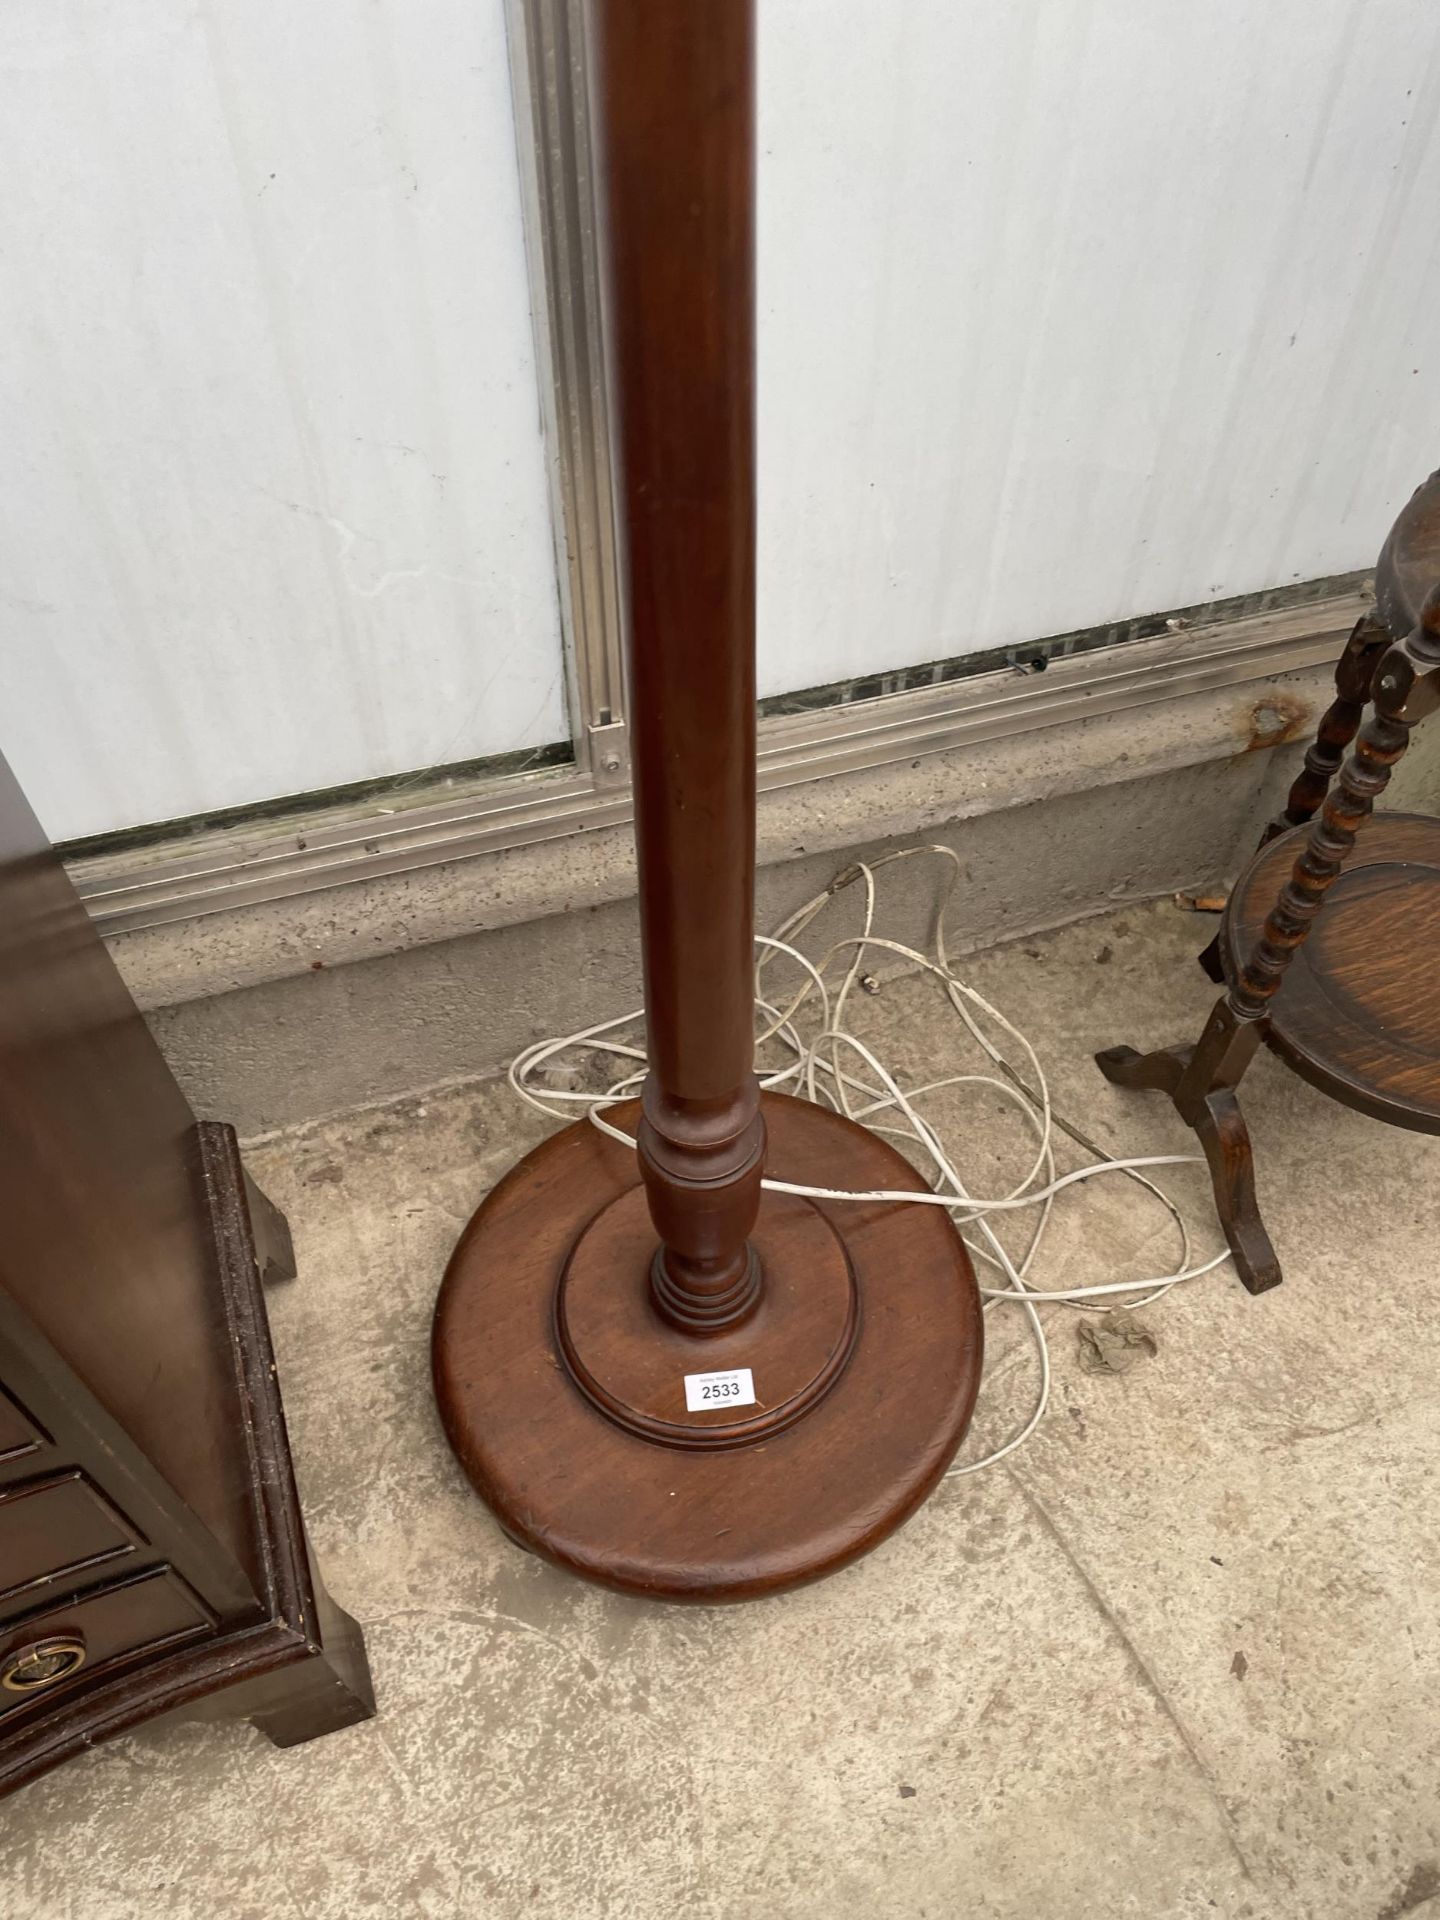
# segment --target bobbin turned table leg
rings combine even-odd
[[[1267,825],[1258,844],[1262,847],[1291,828],[1308,823],[1322,805],[1363,720],[1376,667],[1389,642],[1386,630],[1369,612],[1355,623],[1335,672],[1335,698],[1322,717],[1300,770],[1289,791],[1284,811]],[[1217,986],[1225,984],[1219,932],[1198,957],[1203,971]]]
[[[1406,747],[1412,727],[1440,704],[1440,588],[1439,584],[1426,596],[1415,631],[1374,659],[1377,642],[1368,621],[1357,627],[1346,650],[1330,746],[1313,756],[1291,794],[1291,811],[1307,818],[1324,787],[1323,805],[1299,843],[1290,871],[1258,934],[1245,949],[1231,923],[1234,895],[1219,937],[1228,954],[1229,986],[1213,1008],[1197,1045],[1191,1050],[1163,1049],[1143,1056],[1126,1047],[1097,1053],[1096,1062],[1112,1084],[1165,1091],[1202,1142],[1210,1168],[1219,1213],[1241,1277],[1253,1293],[1279,1283],[1281,1272],[1257,1211],[1250,1137],[1237,1103],[1236,1090],[1266,1030],[1272,1005]],[[1354,745],[1333,786],[1329,786],[1328,759],[1340,735],[1354,736]],[[1370,715],[1354,735],[1351,710],[1366,684],[1374,701]]]

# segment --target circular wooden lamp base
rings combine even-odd
[[[679,1601],[730,1602],[784,1590],[832,1572],[876,1545],[915,1511],[945,1472],[968,1426],[980,1377],[983,1339],[980,1299],[969,1255],[948,1216],[936,1206],[825,1202],[766,1192],[751,1241],[762,1268],[762,1299],[747,1321],[719,1335],[683,1334],[652,1306],[649,1267],[656,1244],[634,1154],[584,1121],[553,1136],[513,1169],[480,1206],[453,1254],[437,1304],[433,1354],[438,1403],[450,1442],[471,1481],[516,1542],[576,1573],[622,1591]],[[763,1098],[770,1176],[813,1187],[926,1190],[920,1177],[895,1149],[850,1121],[810,1103],[771,1093]],[[749,1368],[756,1402],[687,1411],[685,1376]],[[634,1128],[638,1102],[613,1110],[621,1128]]]

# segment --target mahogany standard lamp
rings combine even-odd
[[[558,1132],[518,1164],[481,1204],[455,1250],[437,1303],[434,1380],[445,1428],[463,1468],[516,1543],[610,1587],[672,1600],[724,1602],[775,1592],[833,1571],[885,1539],[936,1487],[968,1426],[980,1375],[983,1319],[971,1261],[947,1213],[935,1205],[814,1200],[761,1190],[762,1172],[801,1186],[926,1191],[904,1157],[861,1126],[815,1104],[760,1091],[755,1074],[752,947],[755,813],[753,11],[749,0],[591,0],[589,17],[598,59],[596,118],[604,182],[607,317],[618,418],[649,1071],[641,1098],[610,1110],[613,1122],[638,1134],[638,1155],[583,1120]]]

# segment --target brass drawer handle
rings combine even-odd
[[[85,1663],[86,1651],[83,1639],[76,1635],[48,1637],[23,1646],[7,1657],[0,1667],[0,1687],[13,1693],[26,1694],[42,1690],[73,1674]]]

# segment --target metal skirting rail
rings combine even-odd
[[[629,789],[600,786],[587,771],[506,775],[457,791],[453,779],[407,790],[402,804],[393,794],[333,809],[228,826],[199,835],[73,859],[70,870],[97,926],[108,936],[431,867],[624,823],[631,812]],[[762,793],[1220,689],[1265,681],[1335,661],[1358,611],[1356,596],[1346,595],[1059,659],[1044,673],[999,672],[875,699],[766,719],[760,726],[759,785]]]

